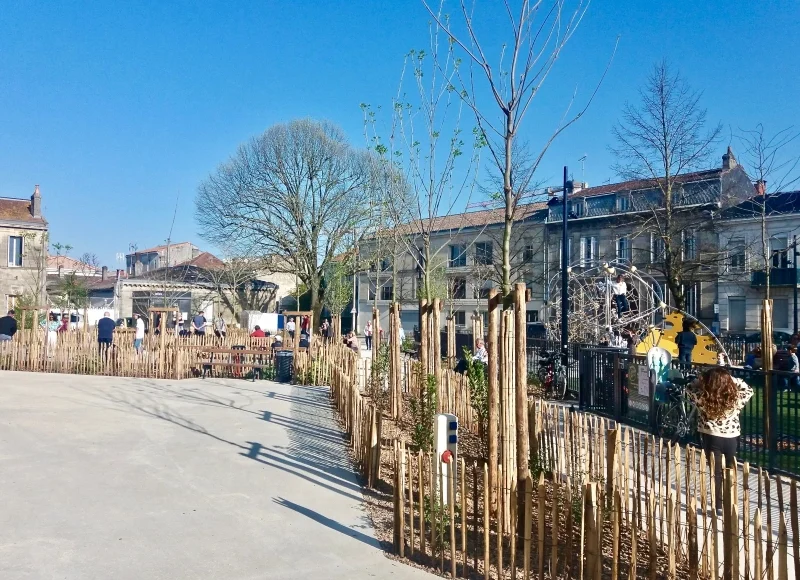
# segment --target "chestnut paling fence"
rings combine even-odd
[[[343,349],[329,349],[314,361],[330,381],[332,401],[340,413],[359,471],[368,486],[375,487],[380,480],[391,485],[393,496],[394,550],[399,556],[434,566],[453,578],[697,578],[788,579],[800,570],[798,543],[798,482],[751,468],[747,463],[723,466],[722,477],[717,482],[715,461],[697,448],[681,446],[597,416],[540,401],[529,402],[530,470],[518,486],[515,477],[490,477],[486,461],[462,456],[444,466],[444,480],[436,474],[441,459],[398,440],[381,441],[382,416],[374,402],[359,389],[359,357]],[[452,393],[439,398],[441,411],[457,413],[456,402],[469,401],[468,384],[453,377],[448,387]],[[461,428],[477,431],[477,421],[461,422]],[[403,390],[414,392],[414,380],[407,380]],[[721,496],[721,510],[714,509]]]

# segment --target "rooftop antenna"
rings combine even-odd
[[[582,182],[585,183],[585,162],[587,158],[587,154],[584,154],[583,156],[578,159],[578,160],[581,164],[582,176]]]

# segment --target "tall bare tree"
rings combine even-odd
[[[642,220],[637,226],[636,236],[652,235],[657,249],[652,268],[662,274],[678,309],[685,309],[684,281],[701,265],[697,259],[687,257],[682,233],[708,221],[709,216],[699,211],[696,203],[689,202],[692,196],[702,199],[705,193],[683,187],[685,173],[707,168],[713,145],[718,141],[722,128],[719,124],[707,127],[707,111],[700,106],[701,93],[694,91],[680,74],[671,70],[665,60],[654,66],[646,82],[639,92],[640,104],[625,104],[621,120],[612,131],[617,144],[610,149],[617,159],[613,169],[624,179],[642,181],[640,189],[653,189],[658,195],[645,206],[636,209],[644,210]],[[703,251],[707,261],[719,260],[721,254],[712,255]]]
[[[353,150],[341,129],[331,123],[305,119],[274,126],[262,134],[241,145],[233,157],[221,165],[200,185],[196,199],[196,215],[204,238],[218,245],[226,245],[233,241],[259,247],[264,254],[279,257],[276,267],[287,273],[295,273],[310,291],[312,308],[318,316],[321,305],[320,294],[323,272],[333,258],[352,245],[350,238],[354,228],[365,219],[368,198],[369,174],[366,154]]]

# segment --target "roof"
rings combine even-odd
[[[47,222],[42,218],[34,218],[31,212],[31,199],[4,198],[0,198],[0,220],[17,221],[34,223],[43,225]]]
[[[60,267],[66,270],[77,270],[89,272],[90,271],[99,271],[101,268],[92,266],[81,261],[67,256],[47,256],[47,269],[56,269]]]
[[[168,247],[173,248],[178,246],[187,245],[194,245],[190,242],[180,242],[178,243],[171,243],[168,245],[165,244],[142,250],[136,250],[135,252],[131,252],[127,255],[137,254],[152,253],[166,251]]]
[[[723,211],[721,217],[724,219],[739,219],[756,217],[761,214],[762,208],[768,216],[788,215],[796,213],[800,213],[800,191],[792,191],[788,192],[778,192],[766,195],[766,203],[762,196],[754,196],[747,200]]]
[[[504,223],[505,208],[496,208],[494,209],[482,210],[418,220],[399,226],[402,233],[411,234],[418,232],[424,229],[434,232],[472,228]],[[547,204],[543,202],[538,202],[517,206],[515,221],[521,221],[531,218],[539,212],[547,210]]]
[[[653,189],[657,180],[653,179],[639,179],[603,185],[582,189],[574,193],[571,197],[588,197],[604,195],[627,191],[633,191]],[[713,179],[717,179],[721,176],[723,169],[718,168],[716,169],[700,171],[681,174],[674,177],[674,183],[688,183]]]
[[[201,252],[200,254],[191,260],[179,263],[177,266],[193,266],[205,269],[217,269],[222,268],[225,266],[224,262],[209,252]]]

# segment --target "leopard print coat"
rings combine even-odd
[[[717,420],[710,420],[706,415],[703,409],[698,403],[698,392],[694,389],[689,389],[687,392],[693,403],[697,406],[699,415],[698,422],[698,431],[709,435],[726,438],[738,437],[741,433],[740,419],[739,419],[741,411],[753,395],[753,390],[744,380],[737,378],[732,378],[739,389],[735,406],[723,417]]]

